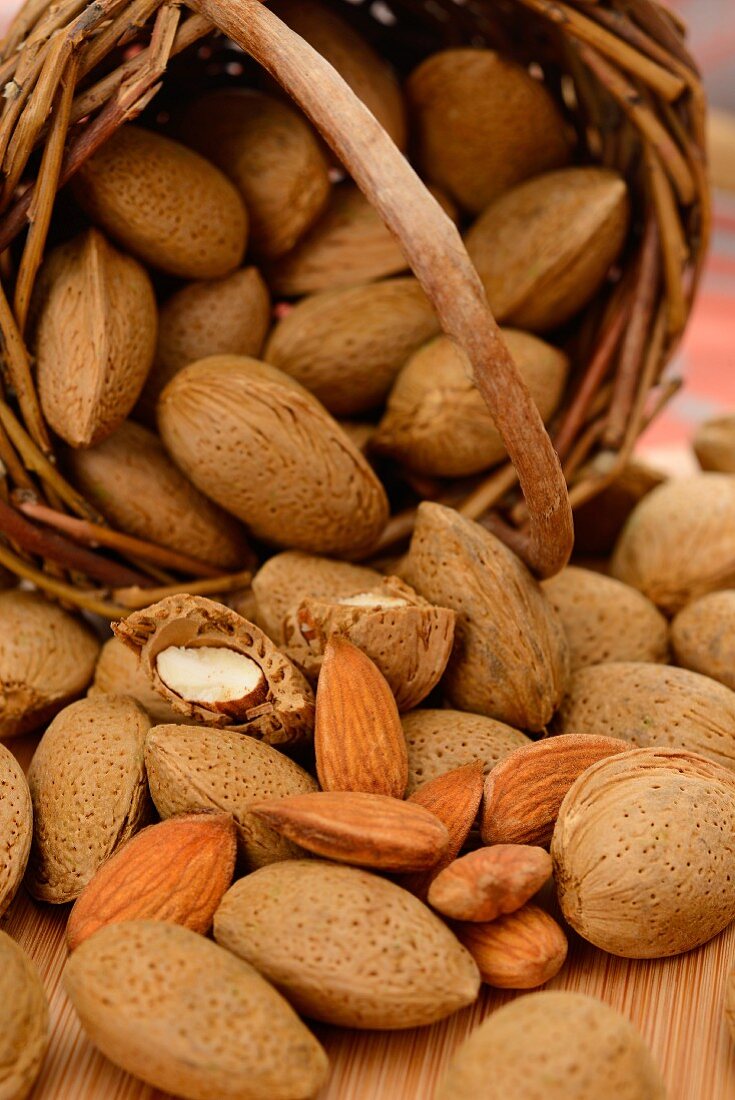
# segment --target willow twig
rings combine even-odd
[[[113,594],[118,601],[130,610],[143,608],[169,596],[183,593],[191,595],[208,595],[229,593],[249,586],[252,579],[252,571],[243,571],[239,573],[224,575],[214,578],[190,582],[186,582],[154,589],[143,589],[136,587],[115,590]]]

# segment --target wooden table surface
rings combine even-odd
[[[624,1013],[638,1026],[651,1048],[667,1080],[671,1100],[735,1100],[735,1045],[725,1027],[722,1008],[725,976],[735,964],[735,925],[701,949],[673,959],[641,962],[623,960],[605,954],[574,938],[564,970],[548,987],[575,990],[596,995]],[[41,973],[51,1004],[52,1041],[32,1100],[167,1100],[166,1095],[131,1078],[100,1055],[87,1040],[62,989],[61,978],[65,962],[64,927],[69,908],[39,905],[21,890],[0,925],[28,951]],[[329,1055],[333,1074],[318,1100],[431,1100],[433,1089],[455,1047],[484,1016],[514,996],[485,988],[478,1004],[435,1026],[403,1032],[354,1032],[320,1026],[315,1028]],[[38,738],[28,737],[7,743],[26,767]]]

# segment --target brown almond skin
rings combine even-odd
[[[731,690],[735,690],[735,663],[732,658],[735,653],[735,592],[728,590],[708,594],[693,602],[679,612],[671,624],[671,638],[675,664],[719,681]]]
[[[378,538],[389,516],[385,492],[372,469],[321,405],[293,379],[265,363],[242,357],[212,357],[186,367],[164,390],[157,410],[162,441],[175,461],[202,492],[244,522],[256,537],[272,544],[309,552],[355,557],[368,552]]]
[[[519,747],[531,743],[524,733],[484,716],[450,709],[427,709],[416,710],[402,716],[402,724],[408,748],[409,768],[408,793],[412,794],[424,784],[458,767],[477,761],[481,761],[485,775],[501,760]]]
[[[539,741],[517,749],[491,770],[485,782],[481,832],[485,844],[528,844],[544,846],[550,843],[560,806],[567,792],[578,776],[599,759],[627,751],[627,742],[615,737],[567,734]]]
[[[421,871],[435,866],[446,852],[449,842],[448,830],[436,816],[422,806],[383,795],[344,791],[317,791],[256,804],[253,809],[254,814],[291,841],[320,857],[369,869],[400,872]]]
[[[88,217],[134,255],[158,269],[185,279],[203,279],[223,277],[240,265],[245,250],[248,220],[239,192],[215,166],[181,144],[159,134],[128,124],[117,130],[75,174],[72,185],[74,196]]]
[[[0,918],[4,914],[13,899],[24,876],[29,856],[33,827],[33,815],[30,791],[22,768],[10,751],[0,744],[0,833],[2,844],[0,851]]]
[[[49,1012],[45,992],[36,968],[20,946],[4,932],[0,930],[0,1095],[5,1100],[24,1100],[30,1093],[38,1076],[49,1041]]]
[[[24,884],[35,899],[58,904],[74,900],[93,877],[100,865],[148,821],[151,809],[143,757],[144,741],[151,722],[139,704],[127,696],[101,696],[72,703],[56,717],[43,735],[27,773],[34,811],[34,836]]]
[[[72,447],[88,447],[107,438],[124,420],[137,401],[153,362],[157,327],[155,292],[147,272],[137,261],[113,248],[97,230],[91,229],[52,251],[39,276],[43,294],[38,310],[34,339],[39,397],[44,414],[53,430]]]
[[[692,445],[702,470],[735,474],[735,416],[730,415],[712,419],[700,425],[695,432]]]
[[[345,1027],[394,1030],[427,1025],[475,1001],[480,986],[476,964],[448,928],[415,897],[388,880],[358,869],[326,862],[293,860],[262,869],[240,880],[228,891],[215,917],[215,940],[253,965],[278,987],[298,1011],[309,1017]]]
[[[306,1100],[315,1096],[327,1077],[328,1063],[323,1049],[286,1003],[254,969],[205,938],[181,926],[158,921],[136,920],[106,927],[79,947],[66,965],[64,986],[89,1038],[111,1061],[160,1091],[193,1100]]]
[[[214,913],[232,880],[236,855],[236,831],[233,819],[229,814],[199,813],[177,816],[144,829],[130,840],[102,865],[75,903],[67,923],[66,934],[67,946],[71,952],[100,928],[127,920],[150,919],[173,922],[205,935],[211,927]]]
[[[254,560],[243,530],[235,520],[196,490],[169,458],[156,435],[132,421],[127,421],[103,442],[83,451],[71,451],[67,457],[74,483],[91,503],[120,531],[170,548],[228,571],[244,570]]]
[[[568,946],[565,934],[556,921],[542,909],[532,904],[527,904],[511,914],[500,916],[491,922],[481,923],[470,922],[453,925],[455,932],[477,963],[483,982],[496,988],[509,989],[532,989],[542,985],[558,974],[566,959]]]
[[[454,920],[486,922],[514,912],[530,900],[551,876],[552,862],[549,853],[540,847],[520,844],[496,844],[470,852],[449,864],[434,878],[428,893],[428,903],[446,917]]]
[[[264,801],[317,790],[317,783],[305,770],[277,750],[254,739],[235,732],[172,724],[164,724],[151,729],[145,744],[145,761],[151,795],[160,817],[169,818],[179,814],[206,811],[224,812],[233,815],[237,830],[239,851],[248,870],[280,860],[296,858],[303,853],[252,813],[253,806]]]

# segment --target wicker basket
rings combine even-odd
[[[571,342],[576,369],[564,404],[551,426],[551,441],[504,345],[457,231],[384,132],[334,70],[258,0],[189,0],[191,8],[162,0],[28,0],[2,43],[0,62],[5,100],[0,126],[3,185],[0,210],[3,290],[0,295],[5,381],[0,398],[0,454],[4,475],[0,505],[0,563],[61,599],[111,617],[150,602],[166,589],[219,593],[243,585],[245,576],[220,578],[214,569],[112,530],[60,474],[35,392],[32,365],[23,340],[30,297],[49,231],[56,192],[117,127],[145,112],[145,124],[161,124],[167,95],[176,96],[177,81],[193,82],[244,69],[232,63],[233,42],[263,66],[304,109],[401,242],[411,266],[435,305],[442,327],[469,353],[477,383],[505,440],[510,462],[446,499],[497,531],[541,575],[553,574],[568,560],[572,541],[571,505],[579,506],[613,481],[625,465],[638,435],[674,392],[679,382],[661,375],[683,332],[700,275],[710,219],[704,148],[705,102],[697,70],[685,48],[683,27],[655,0],[400,0],[332,1],[404,75],[431,50],[462,45],[490,45],[535,66],[577,130],[582,159],[615,167],[626,176],[636,212],[622,265],[577,321]],[[411,509],[392,517],[381,546],[388,547],[411,531]]]

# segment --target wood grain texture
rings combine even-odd
[[[572,936],[568,963],[547,988],[571,989],[595,995],[624,1013],[642,1032],[663,1071],[673,1100],[731,1100],[735,1093],[735,1048],[723,1021],[724,978],[735,963],[735,929],[734,925],[707,945],[679,958],[656,961],[630,961],[608,956]],[[140,1083],[113,1066],[88,1043],[60,986],[66,955],[63,931],[70,906],[52,907],[36,903],[21,891],[0,924],[1,928],[21,943],[37,964],[50,1000],[53,1038],[32,1100],[169,1100],[167,1095]],[[333,1073],[318,1100],[431,1100],[435,1086],[453,1050],[486,1015],[516,995],[483,988],[479,1003],[432,1027],[398,1033],[345,1031],[320,1025],[315,1028],[330,1057]],[[7,744],[26,767],[38,737],[26,737]]]

